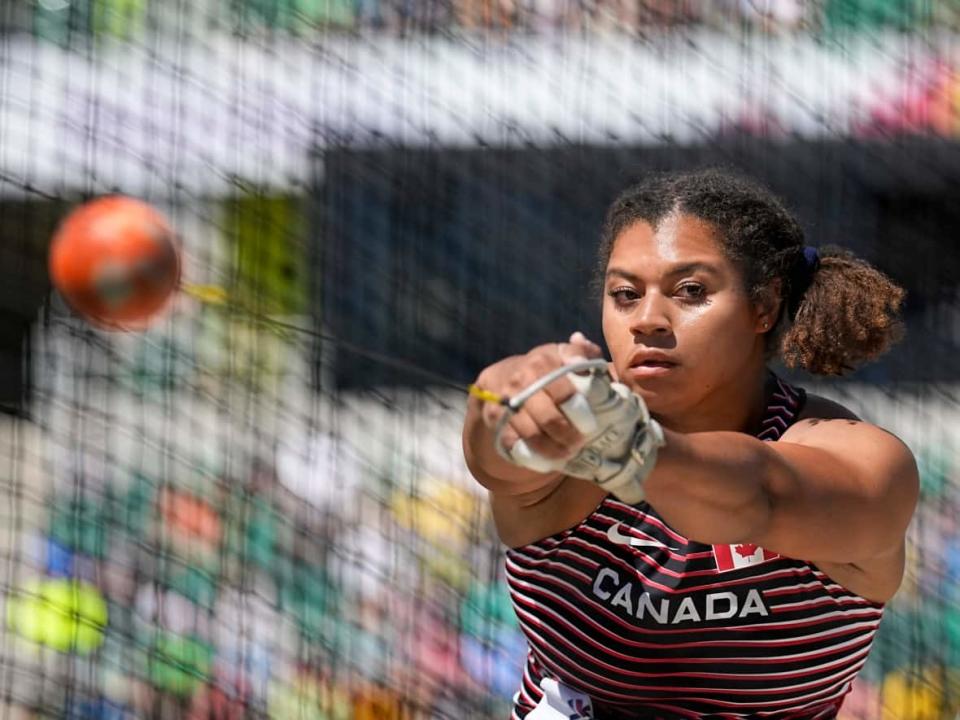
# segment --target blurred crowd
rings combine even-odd
[[[275,380],[301,366],[289,340],[242,323],[225,329],[217,314],[179,315],[174,327],[140,335],[93,336],[50,328],[41,344],[39,423],[0,418],[0,460],[11,482],[0,482],[0,498],[14,514],[0,525],[0,568],[8,579],[0,596],[0,716],[21,720],[53,717],[74,720],[240,720],[409,720],[439,717],[505,717],[526,652],[501,575],[502,560],[481,492],[455,469],[462,466],[455,434],[438,432],[433,425],[451,426],[451,410],[429,398],[411,398],[418,409],[382,397],[324,398],[316,412],[299,375],[280,396]],[[396,435],[426,424],[438,445],[419,439],[414,457],[400,454]],[[248,422],[222,404],[228,396],[270,401]],[[233,360],[227,370],[215,358],[226,342]],[[176,407],[174,423],[164,421],[164,406]],[[99,362],[110,363],[109,377],[96,372]]]
[[[287,490],[271,469],[263,465],[244,478],[200,478],[192,472],[162,481],[140,474],[119,482],[76,481],[76,493],[55,492],[46,498],[50,513],[21,537],[22,566],[6,603],[5,673],[21,679],[5,689],[10,718],[53,717],[90,720],[269,718],[273,720],[389,720],[406,718],[499,716],[516,685],[525,648],[494,565],[497,551],[470,494],[448,489],[416,498],[399,492],[377,500],[366,489],[347,494],[348,501],[371,512],[359,523],[304,504],[304,498]]]
[[[33,2],[13,0],[0,18],[0,31],[33,33],[54,41],[63,41],[67,35],[86,32],[136,38],[145,30],[171,25],[190,34],[213,29],[244,34],[276,31],[307,35],[321,31],[456,35],[483,32],[507,32],[549,34],[557,31],[589,34],[617,33],[643,38],[674,28],[697,28],[779,34],[798,32],[828,32],[843,30],[957,28],[960,3],[911,0],[718,0],[709,3],[701,0],[203,0],[186,6],[162,0],[94,0],[90,2]]]

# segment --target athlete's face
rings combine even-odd
[[[764,360],[763,323],[771,321],[770,315],[750,301],[738,268],[723,254],[712,225],[692,216],[675,214],[664,219],[656,229],[640,221],[624,229],[614,243],[605,274],[603,313],[603,331],[619,379],[641,395],[654,413],[679,417],[703,404],[718,389],[737,386],[747,372],[755,377]]]

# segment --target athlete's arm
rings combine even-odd
[[[915,507],[919,484],[915,461],[906,446],[892,435],[833,407],[824,417],[799,420],[776,442],[764,442],[742,432],[666,433],[666,443],[646,484],[647,501],[677,530],[695,541],[720,544],[753,543],[788,556],[830,563],[861,563],[901,549],[905,530]],[[482,423],[466,423],[465,446],[472,471],[491,490],[494,515],[502,541],[513,547],[530,543],[575,525],[595,508],[605,494],[589,482],[555,475],[549,478],[511,465],[499,457],[478,463],[476,450],[484,447]],[[495,467],[498,460],[505,466],[492,477],[484,474],[484,467]],[[467,429],[477,433],[474,444],[466,442]]]
[[[859,563],[899,550],[918,496],[918,473],[912,454],[899,439],[875,426],[851,418],[803,419],[792,426],[778,442],[765,442],[741,433],[712,432],[686,435],[668,433],[667,442],[646,485],[648,501],[675,528],[692,539],[708,543],[753,543],[791,557],[833,563]]]

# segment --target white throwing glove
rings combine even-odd
[[[577,392],[559,406],[561,411],[587,440],[577,455],[569,459],[551,459],[537,454],[521,439],[508,450],[501,445],[500,436],[511,412],[505,413],[496,429],[495,444],[501,455],[512,463],[539,472],[559,472],[592,481],[624,502],[634,505],[644,500],[643,483],[655,464],[658,449],[664,445],[663,431],[657,422],[651,418],[643,400],[621,383],[612,382],[603,359],[572,363],[550,373],[537,381],[509,401],[508,409],[515,412],[531,396],[560,376],[568,374]]]

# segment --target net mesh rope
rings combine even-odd
[[[490,361],[582,330],[599,339],[599,310],[590,282],[603,209],[623,186],[651,170],[721,164],[759,177],[796,208],[813,245],[839,242],[865,256],[909,288],[908,339],[886,359],[840,382],[787,375],[904,436],[920,460],[924,490],[907,549],[907,576],[841,716],[847,719],[953,717],[960,708],[960,530],[957,524],[957,365],[960,214],[951,198],[960,175],[957,5],[916,0],[593,1],[547,0],[93,0],[8,0],[0,5],[0,599],[0,718],[505,718],[526,651],[502,581],[502,557],[483,492],[464,468],[459,433],[466,396],[433,380],[467,384]],[[223,289],[225,305],[182,295],[143,333],[101,332],[75,316],[49,288],[44,257],[55,225],[77,202],[112,191],[149,200],[169,216],[182,242],[185,280]]]

